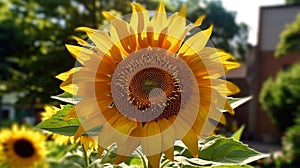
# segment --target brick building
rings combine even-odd
[[[258,100],[260,91],[265,80],[272,76],[273,77],[281,70],[286,68],[295,63],[300,61],[300,52],[290,53],[280,58],[275,58],[274,52],[279,41],[279,35],[284,29],[286,25],[295,21],[297,15],[300,11],[300,5],[283,5],[277,6],[260,7],[259,23],[257,47],[256,45],[250,53],[248,59],[245,63],[246,69],[242,73],[246,72],[246,76],[242,82],[242,74],[239,80],[234,74],[241,73],[237,71],[229,74],[228,79],[234,81],[238,81],[237,84],[241,83],[242,89],[248,87],[247,91],[241,92],[242,96],[249,93],[254,98],[244,107],[240,107],[243,109],[237,109],[237,113],[241,112],[243,114],[237,114],[239,124],[246,124],[246,130],[247,138],[271,143],[278,142],[280,137],[281,136],[265,111],[263,110],[261,105]]]

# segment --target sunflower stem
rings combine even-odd
[[[83,157],[85,165],[85,168],[88,168],[89,166],[89,159],[88,154],[86,150],[82,144],[83,152]]]

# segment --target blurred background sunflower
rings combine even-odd
[[[89,149],[93,151],[97,149],[98,145],[97,141],[98,137],[96,136],[82,136],[79,138],[75,140],[74,137],[75,136],[71,136],[63,135],[47,131],[47,134],[53,139],[56,144],[61,145],[67,145],[70,143],[75,144],[73,143],[79,144],[83,146],[85,150],[87,150]],[[42,121],[44,121],[51,118],[54,114],[58,113],[61,109],[54,106],[46,105],[44,108],[45,111],[41,113],[41,117]]]
[[[46,137],[43,133],[24,127],[26,126],[21,126],[13,125],[11,129],[2,129],[0,132],[0,166],[5,166],[13,168],[27,168],[34,167],[44,162],[45,157],[47,152],[46,147]]]

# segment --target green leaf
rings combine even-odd
[[[74,104],[75,104],[79,103],[82,99],[81,97],[75,96],[69,93],[65,92],[63,93],[55,96],[51,96],[51,98],[59,100],[63,102]]]
[[[239,141],[244,130],[245,126],[243,124],[232,136],[233,139]]]
[[[108,163],[112,164],[116,158],[117,156],[117,146],[116,144],[112,144],[110,147],[109,146],[105,152],[104,152],[100,163],[103,164]]]
[[[249,97],[237,98],[227,97],[227,98],[229,101],[233,109],[234,109],[247,102],[252,99],[252,96],[247,96]]]
[[[136,156],[134,156],[129,158],[124,162],[124,163],[129,166],[134,167],[143,167],[143,162],[140,157]]]
[[[251,149],[246,145],[240,142],[235,140],[232,138],[227,138],[219,136],[215,136],[215,138],[210,140],[202,146],[199,152],[199,158],[206,160],[212,161],[216,164],[235,164],[244,165],[262,158],[269,156],[268,154],[263,154]]]
[[[238,168],[236,167],[241,168],[255,168],[253,166],[247,165],[222,165],[220,166],[212,166],[215,168]]]
[[[36,127],[42,129],[46,130],[51,132],[60,134],[70,136],[74,135],[80,125],[80,122],[78,118],[74,119],[64,120],[66,115],[73,107],[73,105],[66,105],[61,107],[63,108],[60,110],[50,118],[38,124]]]
[[[71,152],[76,149],[77,145],[78,144],[62,145],[58,145],[53,141],[47,141],[47,150],[48,148],[47,154],[48,152],[47,157],[48,159],[51,158],[51,160],[56,161],[57,161],[57,162],[63,158],[66,153]]]
[[[180,141],[175,141],[174,152],[175,157],[174,158],[175,162],[170,162],[164,166],[167,167],[171,167],[175,166],[180,167],[206,167],[208,166],[229,168],[232,167],[251,167],[246,164],[268,156],[270,155],[260,153],[252,149],[248,148],[248,146],[242,143],[231,138],[227,138],[219,136],[213,136],[205,138],[199,140],[199,157],[194,159],[188,151],[187,147]],[[163,163],[165,161],[162,159]]]

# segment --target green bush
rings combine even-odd
[[[285,71],[280,71],[277,75],[275,79],[269,78],[263,85],[260,95],[259,100],[263,107],[268,113],[268,114],[281,132],[284,132],[286,129],[294,124],[294,119],[300,111],[300,84],[299,86],[300,80],[300,64],[298,63],[291,67]]]
[[[275,56],[278,57],[283,56],[290,52],[299,51],[300,51],[300,13],[298,13],[296,20],[292,23],[286,26],[286,28],[281,32],[280,36],[280,40],[278,44],[275,52]]]
[[[288,163],[299,164],[300,164],[300,122],[298,121],[295,125],[287,129],[285,136],[283,136],[282,141],[282,145],[285,157]],[[300,119],[300,117],[297,118]]]

